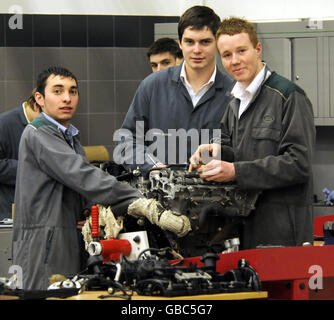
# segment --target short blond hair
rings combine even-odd
[[[217,31],[216,36],[216,41],[222,35],[226,34],[231,36],[244,32],[248,34],[251,42],[255,48],[259,42],[255,26],[253,24],[246,20],[241,18],[235,17],[231,17],[223,20],[222,21]]]

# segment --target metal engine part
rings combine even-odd
[[[119,168],[122,167],[113,163],[105,166],[105,170],[111,174],[116,176],[118,180],[126,182],[136,188],[146,197],[158,200],[166,210],[172,210],[176,215],[181,214],[185,215],[190,219],[192,226],[192,231],[186,236],[177,239],[167,231],[154,243],[157,247],[170,246],[174,248],[184,257],[201,255],[207,251],[220,252],[228,249],[225,245],[224,240],[239,237],[239,228],[242,222],[255,208],[256,201],[260,193],[256,191],[248,191],[240,190],[236,184],[211,182],[201,179],[197,172],[188,173],[187,166],[169,166],[162,168],[154,168],[145,176],[138,170],[128,172]],[[160,232],[155,230],[149,233],[151,241]],[[139,219],[137,223],[145,223],[144,219]],[[153,226],[145,224],[149,229]],[[168,242],[164,242],[167,237]]]
[[[134,171],[133,176],[128,182],[135,187],[148,198],[153,197],[157,198],[166,208],[174,210],[185,210],[183,202],[189,203],[190,202],[195,206],[213,203],[220,204],[226,215],[244,217],[248,216],[254,208],[258,196],[258,192],[241,191],[235,184],[229,183],[224,183],[209,182],[199,177],[198,172],[190,173],[185,169],[173,169],[173,167],[153,169],[149,174],[148,178],[143,177],[140,172]]]
[[[206,294],[261,291],[261,282],[256,271],[249,264],[245,259],[238,260],[238,267],[221,274],[216,271],[216,261],[220,259],[218,255],[211,253],[206,253],[200,258],[204,266],[200,267],[195,264],[187,266],[179,266],[170,264],[164,255],[164,251],[169,250],[167,247],[159,250],[150,248],[157,253],[155,255],[151,250],[151,254],[135,261],[129,261],[125,258],[119,263],[115,264],[114,262],[104,263],[95,256],[91,256],[88,265],[88,276],[80,275],[85,278],[85,287],[89,290],[102,290],[107,289],[112,293],[109,295],[100,296],[100,298],[106,298],[115,296],[116,290],[123,292],[122,298],[131,299],[132,291],[128,295],[126,288],[136,292],[140,295],[157,296],[165,296],[169,297]]]

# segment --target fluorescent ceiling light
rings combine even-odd
[[[311,21],[330,21],[334,20],[334,16],[330,16],[332,17],[313,17],[307,18]]]
[[[250,19],[248,20],[254,23],[265,23],[282,22],[299,22],[303,20],[300,18],[276,18],[274,19]]]

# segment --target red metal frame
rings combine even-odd
[[[216,264],[217,272],[222,273],[236,268],[240,259],[246,259],[249,263],[257,272],[262,283],[262,289],[268,292],[268,299],[275,299],[303,300],[312,299],[334,299],[334,245],[316,246],[272,248],[245,250],[231,253],[219,254],[219,259]],[[315,274],[310,269],[311,266],[320,266],[322,271],[323,288],[319,290],[312,290],[309,286],[309,279]],[[203,266],[199,256],[190,258],[185,258],[182,265],[188,265],[191,263]]]
[[[314,220],[314,235],[315,239],[321,237],[319,238],[324,237],[323,227],[325,222],[332,221],[334,221],[334,215],[326,215],[328,216],[323,216],[315,217]]]

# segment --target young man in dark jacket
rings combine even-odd
[[[20,106],[12,110],[5,112],[0,115],[0,220],[7,218],[12,218],[12,204],[14,203],[15,185],[18,160],[18,152],[20,139],[23,131],[28,123],[30,123],[33,119],[39,115],[39,108],[36,104],[34,96],[36,90],[33,90],[27,100]]]
[[[143,173],[147,173],[150,169],[171,164],[186,164],[191,155],[201,143],[209,142],[215,136],[220,136],[220,122],[230,99],[226,94],[234,81],[228,76],[217,70],[215,57],[217,52],[215,34],[219,26],[220,19],[213,10],[205,6],[195,6],[190,8],[181,16],[178,26],[178,40],[185,61],[179,66],[168,68],[150,75],[142,81],[134,97],[119,133],[118,139],[121,143],[115,148],[114,156],[121,155],[116,160],[128,169],[135,169],[139,167]]]
[[[216,35],[218,48],[224,68],[237,82],[231,92],[234,97],[222,121],[222,144],[201,145],[191,159],[191,170],[197,168],[202,177],[210,181],[226,182],[234,180],[241,189],[260,191],[255,210],[244,221],[241,231],[242,249],[254,248],[260,245],[268,246],[273,245],[292,246],[301,245],[305,242],[313,243],[313,225],[312,202],[313,187],[312,178],[312,158],[315,141],[315,130],[312,106],[304,91],[292,82],[271,71],[261,60],[262,48],[253,25],[244,19],[230,18],[223,21]],[[223,161],[215,159],[203,165],[201,157],[204,151],[211,151],[212,155],[221,154]]]

